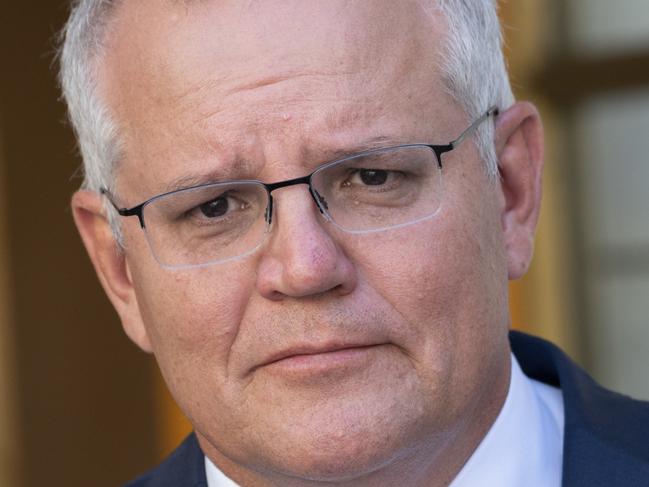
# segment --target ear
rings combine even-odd
[[[152,350],[150,340],[143,322],[133,285],[127,259],[118,246],[104,212],[103,197],[95,192],[80,190],[74,194],[71,204],[75,223],[101,283],[120,318],[124,329],[128,336],[142,349],[148,353]]]
[[[508,275],[510,280],[518,279],[526,273],[533,255],[533,242],[540,209],[544,138],[542,125],[538,111],[531,103],[518,102],[497,117],[495,138],[497,155],[499,163],[500,182],[504,200],[501,219],[508,265]]]

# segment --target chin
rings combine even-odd
[[[365,477],[398,460],[404,450],[393,444],[389,439],[383,438],[379,441],[368,436],[351,437],[347,437],[336,440],[331,439],[312,443],[307,447],[294,448],[290,455],[284,454],[278,463],[282,474],[290,477],[329,482],[350,480]]]
[[[275,465],[278,472],[290,477],[332,482],[356,479],[367,476],[407,456],[408,452],[413,450],[421,440],[422,421],[387,410],[368,411],[358,404],[352,404],[327,414],[318,413],[319,418],[307,424],[298,420],[274,436],[281,439],[265,451],[269,454],[263,461],[266,465]]]

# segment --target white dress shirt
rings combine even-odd
[[[208,487],[240,487],[235,482],[228,477],[219,469],[205,456],[206,474]]]
[[[482,441],[449,487],[466,487],[487,486],[510,487],[561,487],[564,413],[562,396],[560,390],[531,379],[524,375],[513,354],[510,386],[506,400],[496,420]],[[227,477],[206,457],[205,462],[208,487],[240,487],[236,483]]]
[[[525,376],[513,354],[510,386],[506,400],[496,420],[487,434],[449,487],[497,486],[502,487],[560,487],[562,471],[564,411],[562,394],[560,390]]]

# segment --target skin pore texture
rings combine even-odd
[[[155,262],[136,218],[122,218],[125,252],[118,253],[102,209],[102,196],[83,190],[72,199],[75,219],[101,281],[128,334],[142,349],[154,353],[173,396],[194,426],[204,452],[225,473],[243,486],[372,485],[444,486],[452,480],[493,423],[506,396],[509,380],[507,280],[524,274],[530,259],[540,194],[541,130],[535,109],[527,104],[518,104],[498,116],[496,146],[501,166],[501,180],[488,179],[472,139],[443,157],[444,195],[436,217],[401,229],[364,235],[345,234],[322,219],[304,184],[276,191],[273,229],[258,252],[239,260],[198,269],[166,270]],[[448,143],[472,122],[448,94],[438,73],[445,20],[426,15],[417,1],[307,2],[297,0],[172,2],[164,0],[124,1],[115,11],[99,73],[102,93],[119,126],[123,152],[114,189],[120,205],[129,207],[181,183],[252,178],[270,182],[303,176],[333,157],[365,148],[414,142]]]

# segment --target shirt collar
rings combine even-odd
[[[205,457],[205,463],[207,483],[207,487],[240,487],[236,483],[224,474],[221,470],[216,467],[212,461]]]
[[[513,354],[511,360],[512,367],[509,391],[503,407],[492,427],[449,487],[472,487],[478,485],[496,485],[500,487],[515,487],[523,485],[527,487],[557,487],[561,485],[563,447],[563,434],[564,416],[562,395],[560,390],[529,378],[523,373]]]

